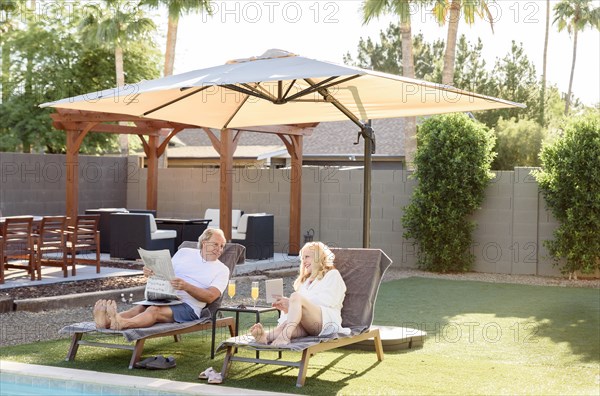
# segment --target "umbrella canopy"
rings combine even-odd
[[[357,125],[365,141],[363,228],[363,247],[369,247],[370,243],[371,154],[374,150],[374,133],[367,120],[516,107],[526,107],[521,104],[468,92],[449,86],[302,57],[282,50],[268,50],[263,56],[231,61],[224,65],[203,69],[69,98],[40,105],[45,107],[120,115],[132,117],[219,129],[229,139],[229,130],[278,125],[305,125],[316,122],[337,121],[349,119]],[[299,182],[295,181],[291,188],[290,217],[296,216],[290,227],[290,247],[299,243],[300,190]],[[228,200],[221,199],[221,224],[227,224]],[[221,185],[221,196],[231,196],[231,187]],[[290,139],[285,146],[301,146],[301,140]],[[226,148],[227,156],[232,152]]]
[[[219,129],[266,125],[295,124],[315,122],[338,121],[347,119],[362,120],[436,114],[450,112],[471,111],[524,106],[516,103],[464,91],[448,86],[297,56],[284,51],[270,50],[260,57],[231,61],[224,65],[203,69],[83,95],[43,104],[54,107],[131,115]]]

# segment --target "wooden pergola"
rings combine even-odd
[[[148,173],[146,197],[146,208],[156,210],[158,205],[158,159],[163,155],[170,140],[182,130],[190,128],[202,128],[207,134],[220,157],[220,224],[227,240],[231,240],[231,211],[233,207],[233,178],[229,176],[233,170],[233,157],[241,134],[245,131],[263,133],[272,133],[278,135],[285,145],[291,158],[290,210],[289,243],[288,254],[297,255],[300,249],[302,152],[303,136],[310,136],[318,123],[270,126],[245,127],[241,129],[222,129],[218,138],[211,129],[202,126],[150,119],[120,114],[56,108],[56,113],[51,114],[54,128],[66,131],[67,152],[66,157],[67,172],[66,193],[66,215],[74,220],[78,214],[79,174],[79,150],[85,136],[89,133],[133,134],[140,138],[147,158]],[[159,143],[159,136],[165,136],[164,140]]]

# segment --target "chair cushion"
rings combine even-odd
[[[219,223],[220,215],[219,209],[206,209],[204,217],[205,219],[209,219],[213,220],[209,223],[209,228],[217,228],[219,227]]]
[[[231,221],[232,225],[232,228],[238,228],[241,216],[242,216],[242,211],[240,210],[232,210],[232,217]]]
[[[178,233],[174,230],[157,230],[155,231],[150,233],[150,236],[152,240],[163,239],[167,239],[176,238]]]
[[[245,240],[246,238],[246,233],[244,232],[240,232],[237,230],[232,230],[232,232],[231,236],[232,240]]]
[[[157,225],[154,216],[151,214],[144,214],[147,215],[150,219],[150,230],[151,234],[157,232]],[[150,238],[153,239],[162,239],[160,238]]]
[[[248,217],[252,214],[245,214],[243,215],[242,215],[238,222],[237,229],[235,233],[240,233],[244,234],[244,238],[235,238],[232,234],[232,238],[237,239],[243,239],[245,238],[245,234],[247,230],[247,225]]]

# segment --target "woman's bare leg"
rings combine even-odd
[[[288,314],[287,321],[273,331],[279,334],[273,334],[272,345],[285,345],[289,344],[291,339],[309,335],[317,335],[321,332],[322,326],[322,318],[321,307],[311,302],[299,293],[295,292],[290,296],[289,301]]]

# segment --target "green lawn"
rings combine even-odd
[[[384,362],[377,362],[375,354],[341,349],[318,354],[311,359],[306,384],[302,389],[295,388],[296,369],[238,363],[233,364],[226,386],[305,394],[417,394],[600,394],[600,290],[572,288],[532,286],[419,278],[410,278],[382,284],[377,303],[375,324],[409,327],[427,331],[428,336],[422,349],[386,353]],[[193,336],[185,335],[182,343],[174,343],[168,339],[146,341],[145,356],[160,354],[176,356],[178,365],[177,369],[157,372],[126,369],[129,352],[81,347],[75,362],[63,361],[69,342],[65,340],[2,348],[1,358],[21,362],[194,382],[199,371],[211,366],[220,371],[222,355],[213,361],[208,358],[210,347],[209,331]]]

